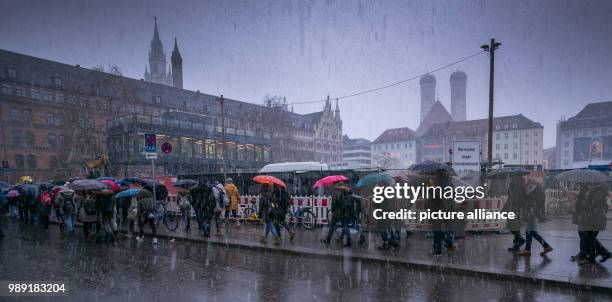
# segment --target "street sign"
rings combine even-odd
[[[160,147],[162,152],[165,154],[170,154],[172,152],[173,148],[172,144],[168,142],[164,142]]]
[[[453,141],[452,156],[452,163],[453,169],[457,172],[480,171],[480,141]]]
[[[157,159],[157,153],[145,153],[145,155],[146,159],[150,160],[154,160]]]
[[[145,152],[148,153],[155,153],[157,150],[156,146],[157,144],[156,139],[156,135],[155,134],[147,133],[149,134],[144,134],[144,142]]]

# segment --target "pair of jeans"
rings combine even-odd
[[[511,247],[515,250],[517,250],[519,249],[521,245],[525,243],[525,239],[522,236],[520,231],[511,231],[511,232],[513,235],[513,247]]]
[[[549,246],[547,242],[536,232],[538,231],[526,231],[526,241],[525,250],[529,250],[528,251],[531,249],[532,239],[535,239],[545,248]]]
[[[271,232],[273,237],[278,237],[279,235],[278,231],[276,227],[272,222],[273,221],[266,221],[264,227],[264,238],[267,239],[269,233]]]
[[[140,216],[138,222],[140,231],[139,235],[140,237],[144,237],[144,226],[148,224],[152,231],[152,237],[155,238],[156,236],[156,227],[154,219],[156,218],[152,217],[144,217]]]
[[[451,231],[438,231],[434,230],[433,233],[433,244],[434,254],[438,255],[442,253],[442,244],[445,243],[447,247],[453,246],[454,244],[454,233]]]
[[[75,227],[76,221],[76,214],[74,213],[69,213],[71,214],[66,214],[62,215],[66,230],[66,231],[71,232],[73,232]]]
[[[326,239],[327,242],[331,241],[331,239],[336,228],[336,223],[337,225],[340,221],[340,219],[336,217],[332,217],[328,225],[328,233]]]
[[[190,215],[190,209],[183,209],[181,210],[185,224],[185,231],[189,231],[190,229],[191,218]]]

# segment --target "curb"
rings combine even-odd
[[[211,244],[228,248],[246,249],[260,251],[311,257],[328,257],[340,260],[349,259],[372,263],[391,264],[399,265],[407,268],[438,273],[448,273],[467,276],[526,283],[543,286],[551,286],[568,288],[612,294],[612,287],[599,280],[577,280],[570,277],[562,277],[550,275],[542,276],[537,276],[524,272],[499,272],[487,267],[482,267],[461,265],[437,264],[420,260],[412,260],[394,257],[387,257],[354,252],[346,253],[342,251],[281,245],[277,246],[269,246],[254,242],[231,239],[202,239],[182,237],[177,237],[165,234],[158,234],[157,238],[200,244]],[[119,229],[119,233],[128,233],[126,229]],[[59,222],[51,221],[55,224]]]

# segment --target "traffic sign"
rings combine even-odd
[[[154,160],[157,159],[157,153],[145,153],[145,155],[146,159],[150,160]]]
[[[172,152],[173,148],[172,144],[168,142],[164,142],[160,147],[162,152],[165,154],[168,154]]]
[[[155,134],[147,133],[149,134],[144,134],[144,142],[145,152],[148,153],[155,153],[157,150],[156,146],[157,144],[156,139],[156,135]]]

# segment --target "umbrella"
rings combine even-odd
[[[487,174],[487,178],[492,179],[498,179],[516,176],[524,176],[529,174],[530,173],[526,170],[522,168],[509,167],[505,167],[503,168],[490,171],[488,175]]]
[[[118,186],[114,181],[105,179],[103,180],[101,180],[99,181],[108,185],[110,191],[116,192],[120,190],[119,184]]]
[[[107,184],[104,183],[97,180],[91,179],[78,179],[80,180],[75,180],[71,182],[68,186],[70,188],[76,191],[93,190],[102,190],[107,188]]]
[[[557,180],[561,182],[578,183],[599,183],[607,181],[608,177],[601,173],[593,170],[585,169],[577,169],[568,171],[562,173],[557,176]]]
[[[409,168],[409,170],[423,174],[435,174],[439,172],[448,172],[449,175],[454,176],[458,174],[452,169],[452,167],[444,163],[429,161],[425,161],[425,162],[414,164]]]
[[[314,185],[312,186],[315,188],[319,188],[317,187],[332,185],[339,182],[343,182],[348,180],[347,176],[341,175],[330,175],[332,176],[327,176],[316,181]]]
[[[139,180],[138,183],[142,185],[144,189],[152,193],[153,191],[154,186],[155,188],[155,197],[158,201],[159,200],[165,199],[168,195],[168,191],[166,187],[158,181],[156,180]]]
[[[53,184],[46,182],[36,182],[32,184],[36,186],[37,186],[39,190],[46,190],[51,189],[55,186]]]
[[[15,190],[10,190],[7,194],[7,196],[8,198],[12,198],[20,196],[20,195],[19,191]]]
[[[115,181],[115,178],[109,177],[99,177],[96,179],[100,181],[107,180]]]
[[[273,176],[267,175],[258,175],[253,178],[253,181],[259,184],[270,184],[277,185],[283,188],[287,187],[286,186],[285,183],[281,180]]]
[[[198,181],[190,179],[181,179],[172,184],[174,185],[173,186],[186,189],[191,189],[199,185]]]
[[[136,196],[141,190],[142,189],[128,189],[117,193],[116,198],[124,198]]]
[[[114,182],[120,186],[126,186],[130,185],[134,183],[141,182],[142,180],[138,178],[124,178],[117,180]]]
[[[367,187],[371,187],[379,185],[385,186],[390,185],[394,185],[395,181],[392,176],[386,173],[373,173],[368,175],[367,175],[360,179],[355,186],[356,189],[359,189]]]
[[[23,185],[18,185],[19,189],[18,189],[22,195],[26,195],[34,197],[37,195],[38,191],[38,187],[37,185],[29,184],[21,184]]]
[[[11,184],[5,181],[0,181],[0,188],[7,188],[11,187]]]

